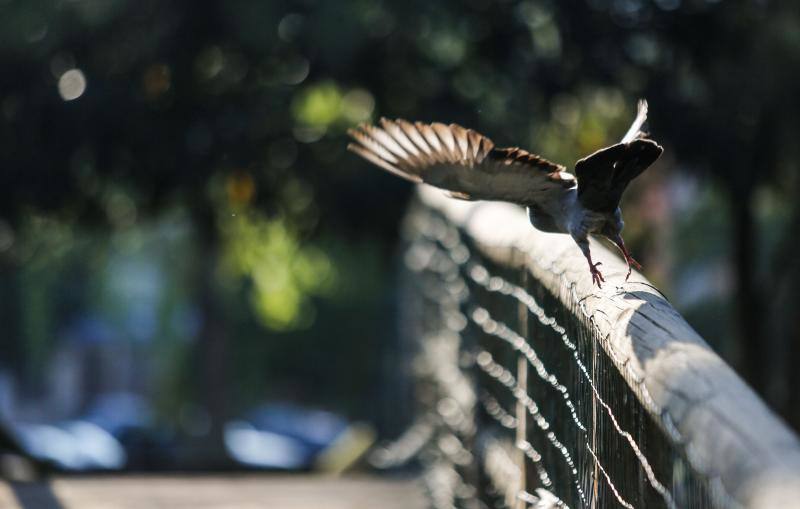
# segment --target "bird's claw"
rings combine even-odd
[[[641,270],[642,268],[641,264],[638,263],[632,256],[628,255],[626,255],[626,260],[628,267],[628,272],[625,279],[627,282],[632,272],[633,267],[637,270]]]
[[[602,288],[601,283],[606,282],[601,272],[596,268],[602,264],[602,262],[598,262],[596,263],[590,263],[590,270],[594,284],[597,284],[598,288]]]

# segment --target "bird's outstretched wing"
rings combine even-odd
[[[549,201],[551,191],[573,187],[576,183],[574,177],[566,172],[565,168],[519,148],[496,148],[488,137],[455,124],[426,123],[381,119],[379,126],[363,125],[347,131],[356,142],[348,145],[348,149],[389,172],[413,182],[423,182],[450,191],[454,197],[473,200],[499,200],[529,205]]]
[[[631,180],[639,175],[659,158],[664,149],[659,144],[648,138],[641,128],[647,118],[647,102],[640,99],[638,106],[638,115],[620,143],[599,150],[577,162],[575,166],[575,172],[578,179],[578,198],[585,209],[603,213],[613,212],[618,206],[622,195]]]

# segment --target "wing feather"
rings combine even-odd
[[[390,164],[398,164],[399,162],[397,158],[393,155],[383,146],[371,137],[366,131],[351,130],[347,132],[357,141],[366,148]]]
[[[453,134],[457,146],[458,158],[459,161],[466,161],[469,153],[469,141],[467,135],[467,130],[456,124],[450,124],[449,128]]]
[[[434,123],[430,125],[434,131],[444,147],[449,159],[452,163],[455,159],[454,153],[455,151],[455,143],[453,135],[449,128],[445,125],[441,123]]]
[[[396,120],[380,119],[379,126],[363,125],[347,131],[356,142],[348,145],[349,149],[385,170],[415,182],[424,182],[441,188],[462,199],[503,200],[527,205],[553,201],[550,192],[572,188],[576,181],[562,166],[519,148],[496,148],[490,138],[456,124],[431,123],[411,122],[400,119]]]
[[[418,176],[406,174],[379,157],[378,155],[361,145],[355,143],[351,143],[346,147],[350,150],[376,165],[406,180],[416,183],[421,183],[422,179]]]
[[[414,158],[418,158],[420,154],[419,150],[400,127],[396,124],[391,122],[384,118],[380,118],[380,122],[383,129],[385,131],[402,146],[407,153]]]
[[[416,121],[415,126],[422,136],[426,143],[429,149],[428,154],[438,163],[443,163],[447,162],[447,158],[445,150],[431,125],[427,125]]]
[[[409,154],[404,150],[396,138],[389,135],[385,130],[369,125],[365,125],[364,128],[368,135],[388,150],[401,161],[404,159],[408,158]]]
[[[422,151],[422,153],[427,153],[429,146],[416,127],[409,122],[401,119],[399,119],[394,122],[404,133],[412,143],[414,143],[416,147]]]
[[[486,155],[481,153],[481,143],[483,139],[481,135],[468,128],[467,133],[470,150],[469,154],[473,160],[481,159]]]
[[[648,105],[646,100],[640,99],[637,105],[637,115],[620,143],[601,149],[578,161],[575,166],[575,172],[578,179],[578,198],[583,206],[590,210],[606,213],[614,211],[618,206],[624,191],[632,179],[638,176],[658,159],[664,150],[660,145],[648,137],[641,129],[647,119]]]
[[[575,170],[578,181],[578,198],[583,206],[590,210],[606,213],[614,211],[618,206],[624,191],[632,179],[638,176],[658,159],[663,151],[662,147],[654,141],[646,138],[637,138],[629,142],[618,143],[600,150],[582,159],[576,163]]]
[[[429,165],[436,164],[436,160],[431,155],[432,150],[425,139],[417,128],[412,124],[404,120],[398,120],[394,122],[414,145],[418,150],[419,165]]]

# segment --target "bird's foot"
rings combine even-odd
[[[625,253],[625,257],[628,268],[628,272],[626,276],[626,281],[628,280],[632,272],[632,269],[641,270],[642,268],[641,264],[636,261],[629,253]]]
[[[602,288],[602,282],[606,282],[601,272],[596,268],[602,264],[602,262],[590,263],[589,264],[592,277],[594,284],[597,284],[598,288]]]
[[[615,244],[619,247],[626,262],[628,268],[628,272],[626,276],[625,280],[628,281],[633,269],[641,270],[642,266],[632,257],[625,244],[624,241],[620,235],[618,235],[612,239]]]

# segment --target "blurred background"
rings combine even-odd
[[[459,123],[487,134],[499,145],[519,145],[565,165],[621,137],[633,118],[638,97],[650,100],[649,131],[667,150],[658,163],[632,185],[623,202],[627,242],[646,274],[699,331],[795,429],[800,427],[800,295],[800,177],[800,9],[790,0],[513,0],[379,1],[0,0],[0,384],[1,448],[23,451],[66,471],[261,468],[299,470],[343,467],[374,439],[396,436],[406,423],[408,403],[394,300],[400,224],[413,187],[346,152],[346,127],[383,116]]]

